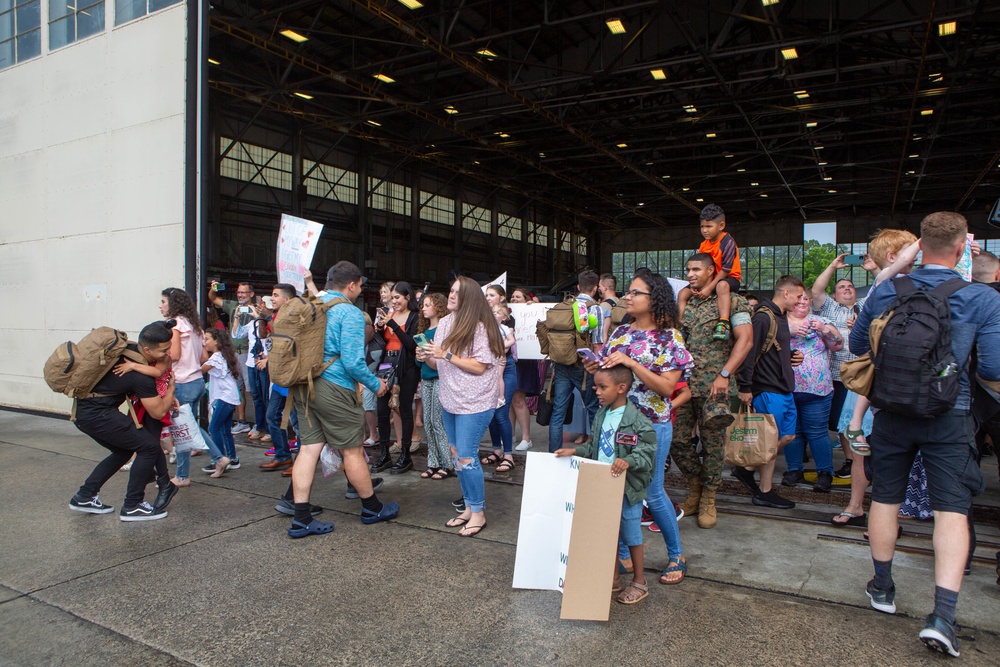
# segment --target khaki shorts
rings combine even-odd
[[[292,391],[297,412],[301,442],[306,445],[328,443],[332,448],[343,449],[362,447],[364,440],[364,411],[358,400],[358,396],[355,390],[342,387],[322,378],[314,380],[315,399],[306,404],[303,400],[303,396],[307,397],[307,389],[295,387]]]

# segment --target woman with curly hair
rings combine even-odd
[[[647,494],[646,502],[654,520],[660,528],[668,551],[668,564],[661,574],[660,583],[677,584],[685,577],[687,566],[683,554],[675,510],[664,488],[664,475],[672,438],[671,401],[677,382],[686,379],[694,365],[692,357],[685,347],[678,326],[678,310],[673,290],[665,278],[646,269],[638,269],[624,297],[625,306],[633,321],[615,328],[602,351],[602,361],[587,363],[588,372],[623,365],[632,371],[636,379],[629,393],[630,400],[652,423],[657,436],[657,447],[652,479]]]
[[[195,304],[190,295],[180,288],[166,288],[161,293],[160,313],[166,318],[174,318],[176,322],[171,339],[170,354],[176,379],[175,397],[181,405],[189,404],[196,419],[200,400],[205,391],[205,384],[201,364],[204,341],[204,336]],[[191,453],[189,449],[184,451],[178,449],[176,477],[172,481],[178,486],[190,486],[189,473]],[[215,444],[205,430],[201,428],[203,437],[211,450],[217,451]],[[215,466],[209,466],[209,473],[215,473]]]
[[[421,374],[421,387],[423,410],[423,420],[428,446],[427,469],[420,476],[426,479],[443,480],[455,474],[443,422],[441,401],[438,394],[439,378],[437,370],[425,362],[417,361]],[[418,330],[429,341],[433,340],[440,320],[448,314],[446,297],[439,293],[431,293],[424,296],[421,303]]]

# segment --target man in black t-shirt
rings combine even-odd
[[[94,397],[78,400],[75,425],[112,453],[96,466],[69,504],[71,510],[100,514],[111,513],[115,508],[103,504],[97,496],[101,488],[135,453],[136,458],[131,467],[124,505],[119,513],[121,521],[140,521],[164,518],[167,514],[165,508],[178,489],[170,480],[165,456],[159,443],[162,425],[160,421],[175,404],[173,376],[169,381],[166,394],[162,397],[157,394],[155,379],[134,371],[119,376],[109,371],[93,389]],[[138,345],[129,345],[133,351],[141,354],[149,363],[154,364],[166,358],[170,348],[173,320],[149,324],[140,334]],[[144,411],[141,428],[137,428],[131,417],[118,410],[131,394],[138,398]],[[159,491],[154,506],[144,501],[145,486],[155,478]]]

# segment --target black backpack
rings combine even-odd
[[[958,396],[961,371],[967,360],[960,364],[952,352],[951,319],[949,297],[960,289],[971,284],[959,278],[951,279],[931,290],[918,290],[910,278],[905,276],[894,280],[898,297],[880,317],[885,324],[877,349],[872,351],[874,362],[874,379],[869,397],[874,407],[910,416],[924,418],[940,415],[953,407]]]

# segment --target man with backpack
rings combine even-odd
[[[986,382],[1000,381],[1000,295],[988,285],[964,283],[955,268],[967,245],[967,222],[961,214],[940,211],[926,216],[921,223],[922,267],[905,276],[880,284],[870,295],[850,334],[850,352],[859,355],[872,351],[875,370],[870,396],[875,413],[872,435],[872,501],[868,524],[875,576],[865,587],[873,609],[895,614],[895,588],[891,571],[897,533],[899,507],[904,499],[910,467],[918,450],[926,469],[931,507],[934,511],[935,605],[918,637],[929,647],[955,657],[960,654],[955,634],[956,606],[969,549],[968,515],[973,497],[983,491],[983,479],[975,458],[970,392],[969,358],[974,345],[977,352],[977,375]],[[870,350],[869,329],[876,318],[885,324],[876,350]]]
[[[616,290],[617,282],[615,276],[610,273],[601,274],[598,290],[598,294],[605,316],[604,337],[606,341],[612,332],[622,323],[627,314],[625,307],[618,297]]]
[[[772,299],[762,299],[752,317],[753,345],[740,367],[738,374],[739,399],[747,406],[752,405],[755,411],[762,414],[771,414],[775,420],[779,435],[778,450],[795,440],[797,412],[793,396],[795,382],[793,368],[802,362],[803,357],[801,352],[791,350],[790,334],[786,313],[792,309],[804,292],[804,286],[800,278],[785,275],[776,282]],[[760,484],[755,483],[753,471],[736,465],[731,473],[751,491],[753,504],[781,509],[795,508],[795,503],[782,497],[773,490],[773,477],[777,458],[760,467]]]
[[[592,423],[599,407],[597,396],[577,352],[581,348],[589,348],[598,353],[604,344],[605,312],[595,299],[599,285],[599,275],[588,269],[578,275],[578,295],[574,298],[569,298],[549,310],[544,321],[540,321],[536,331],[542,353],[547,355],[553,363],[552,393],[553,406],[549,430],[549,451],[553,452],[562,447],[564,421],[574,389],[579,388],[588,413],[587,425]]]

